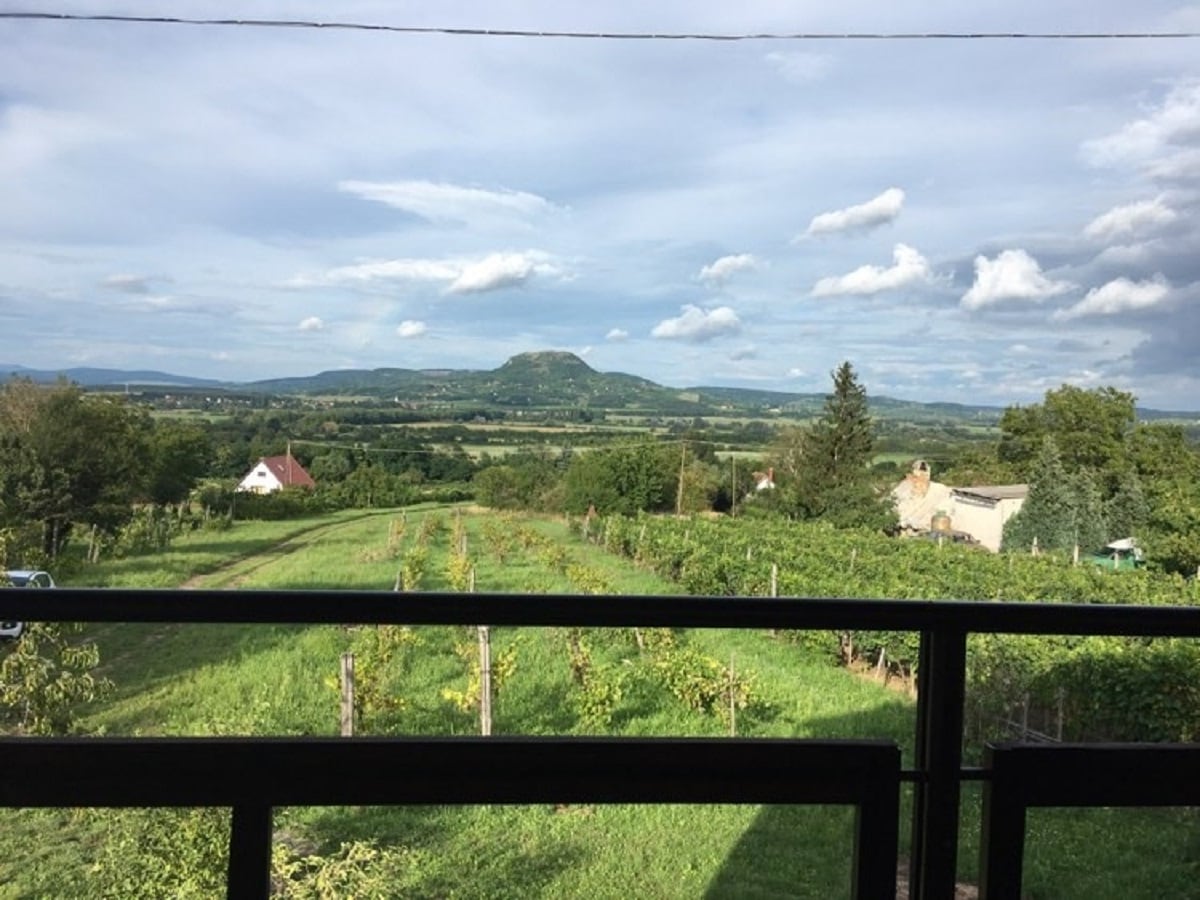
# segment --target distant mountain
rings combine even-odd
[[[152,370],[125,370],[85,367],[76,367],[57,370],[44,370],[28,368],[22,366],[0,364],[0,379],[11,377],[27,378],[37,383],[53,383],[62,378],[84,387],[97,388],[101,387],[146,386],[217,387],[233,387],[230,383],[215,380],[176,375]]]
[[[543,351],[517,354],[495,370],[422,370],[400,369],[346,370],[324,372],[314,376],[253,382],[243,387],[271,393],[354,395],[430,403],[474,403],[483,406],[518,407],[560,407],[654,411],[676,414],[700,414],[706,406],[699,397],[660,386],[644,378],[620,373],[599,373],[572,352]]]
[[[605,410],[676,416],[701,416],[721,414],[819,416],[826,397],[825,393],[794,393],[731,387],[704,386],[681,389],[667,388],[642,377],[621,373],[600,373],[574,354],[560,350],[520,353],[493,370],[413,369],[333,370],[307,376],[238,383],[175,375],[158,371],[91,368],[39,370],[16,365],[0,365],[0,381],[7,376],[26,377],[38,382],[53,382],[62,377],[88,388],[164,388],[219,390],[282,395],[363,397],[421,404],[452,404],[458,407],[552,409],[556,408]],[[872,395],[868,400],[874,417],[920,422],[996,423],[1003,410],[998,407],[939,402],[925,403]],[[1200,421],[1200,413],[1138,408],[1142,420],[1167,419],[1194,423]]]

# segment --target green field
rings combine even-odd
[[[849,892],[851,810],[734,806],[484,806],[459,808],[350,808],[277,810],[279,895],[299,897],[839,897]],[[477,732],[477,714],[454,705],[453,692],[467,693],[471,634],[464,628],[381,629],[373,627],[120,624],[91,626],[113,693],[84,712],[81,731],[114,735],[336,735],[338,728],[338,660],[348,650],[380,675],[367,681],[360,733],[453,735]],[[737,714],[737,733],[750,736],[881,737],[897,740],[911,764],[914,707],[909,695],[835,667],[823,656],[778,636],[745,630],[642,634],[644,649],[631,629],[593,629],[583,633],[593,694],[573,682],[570,636],[565,629],[493,629],[493,656],[512,663],[494,703],[495,734],[721,735],[730,732],[725,717],[690,706],[663,685],[660,662],[672,654],[732,666],[749,684],[748,705]],[[511,518],[432,505],[400,511],[350,512],[303,521],[239,524],[225,531],[192,531],[164,554],[106,562],[83,571],[73,583],[128,587],[391,589],[401,580],[424,590],[452,590],[451,549],[465,539],[479,591],[581,593],[580,603],[604,602],[595,592],[643,594],[679,591],[678,587],[576,538],[562,521]],[[21,811],[0,812],[0,897],[221,896],[224,812]],[[1179,813],[1097,811],[1091,814],[1040,812],[1030,818],[1026,888],[1029,897],[1194,897],[1195,833],[1192,818]],[[974,879],[978,828],[964,827],[959,875]],[[978,822],[978,796],[967,791],[962,821]]]

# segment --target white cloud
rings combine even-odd
[[[737,254],[724,256],[705,266],[699,272],[699,279],[709,284],[716,285],[722,284],[737,272],[755,270],[758,266],[758,262],[752,254]]]
[[[813,296],[868,295],[905,286],[914,282],[928,280],[930,276],[928,261],[915,249],[904,244],[896,244],[893,251],[894,264],[887,268],[871,265],[865,265],[843,276],[831,276],[818,281],[812,291]]]
[[[405,320],[400,323],[396,330],[397,336],[404,339],[409,339],[418,337],[427,333],[427,327],[425,323],[421,321],[411,320]]]
[[[866,230],[892,221],[900,214],[905,197],[905,192],[899,188],[892,187],[867,202],[842,209],[823,213],[813,217],[804,235],[809,236],[855,230]]]
[[[1123,312],[1146,309],[1159,305],[1170,294],[1170,286],[1161,275],[1143,282],[1134,282],[1124,277],[1118,278],[1088,292],[1084,299],[1069,308],[1057,311],[1052,317],[1056,322],[1080,317],[1112,315]]]
[[[710,311],[706,311],[694,305],[688,304],[681,307],[681,315],[675,318],[663,320],[652,329],[651,336],[656,338],[673,339],[695,342],[703,342],[724,334],[739,333],[742,324],[734,311],[726,306],[718,307]]]
[[[829,72],[833,59],[829,54],[798,52],[772,52],[765,55],[765,60],[776,69],[785,80],[797,84],[807,84],[822,80]]]
[[[314,316],[310,316],[302,320],[298,326],[299,330],[304,331],[319,331],[324,329],[325,324],[321,318]]]
[[[533,219],[554,211],[557,207],[544,198],[535,194],[504,189],[494,190],[417,180],[389,182],[372,182],[348,180],[338,183],[339,190],[396,208],[436,223],[462,223],[474,225],[484,225]]]
[[[1168,181],[1187,181],[1200,179],[1200,149],[1187,149],[1167,155],[1148,164],[1145,169],[1146,174],[1152,178]]]
[[[1170,223],[1178,219],[1178,213],[1164,203],[1160,197],[1150,201],[1142,201],[1116,207],[1097,217],[1084,228],[1084,235],[1090,238],[1105,240],[1126,236],[1147,228],[1156,228]]]
[[[793,367],[788,370],[787,375],[790,378],[802,378],[807,377],[807,371],[797,367]]]
[[[100,285],[108,289],[125,293],[136,294],[144,294],[149,293],[151,286],[149,277],[130,274],[115,274],[104,278]]]
[[[286,282],[286,286],[302,288],[354,284],[365,285],[379,281],[424,282],[447,282],[445,292],[451,294],[479,293],[523,284],[536,275],[562,275],[561,271],[551,260],[551,256],[541,251],[531,250],[522,252],[493,253],[481,258],[415,259],[402,259],[371,261],[331,269],[316,275],[299,275]]]
[[[1162,241],[1157,238],[1144,242],[1127,245],[1115,245],[1107,247],[1096,256],[1096,261],[1119,266],[1135,266],[1147,263],[1162,247]]]
[[[975,258],[975,282],[959,303],[963,309],[974,310],[1006,300],[1028,300],[1039,301],[1071,290],[1076,286],[1069,282],[1050,280],[1042,271],[1037,261],[1022,249],[1003,250],[993,261],[982,255]]]
[[[1115,133],[1083,143],[1082,154],[1088,164],[1100,167],[1151,161],[1174,144],[1200,135],[1200,81],[1187,81],[1176,85],[1168,92],[1161,105],[1144,117],[1128,123]]]
[[[545,261],[545,254],[529,253],[493,253],[478,261],[466,265],[447,289],[448,293],[456,294],[477,293],[522,285],[536,274],[556,274],[557,269]]]
[[[380,280],[417,281],[452,281],[460,275],[464,265],[463,261],[422,259],[396,259],[365,262],[331,269],[315,276],[306,275],[296,276],[288,281],[287,285],[293,287],[327,286],[354,283],[367,283]]]
[[[605,336],[606,340],[617,342],[628,340],[629,335],[628,331],[618,328],[612,328]]]

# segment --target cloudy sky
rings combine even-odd
[[[569,349],[600,370],[630,372],[673,386],[717,384],[823,392],[833,367],[850,359],[873,395],[998,404],[1032,401],[1061,383],[1120,386],[1157,408],[1200,408],[1200,40],[623,41],[0,20],[0,363],[42,368],[95,365],[244,380],[351,367],[492,368],[522,350]],[[669,0],[652,4],[498,0],[482,3],[46,0],[39,11],[329,19],[410,26],[642,32],[1085,31],[1200,32],[1200,3],[1110,0],[1060,5],[1031,0],[845,3]]]

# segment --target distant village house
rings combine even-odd
[[[776,486],[774,478],[774,468],[768,468],[766,472],[753,472],[752,475],[756,491],[774,490]]]
[[[901,529],[904,533],[943,536],[955,540],[969,540],[997,553],[1000,548],[1004,524],[1021,508],[1028,493],[1028,484],[989,486],[952,487],[932,480],[930,468],[924,460],[917,460],[906,477],[892,492]]]
[[[264,494],[276,492],[286,487],[296,487],[313,488],[317,485],[304,468],[288,453],[284,455],[262,458],[238,484],[236,491]]]

